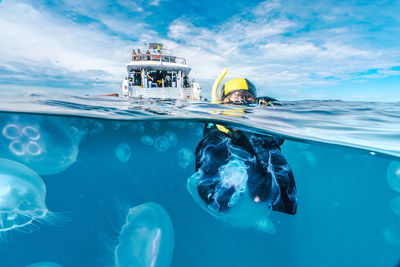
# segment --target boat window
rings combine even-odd
[[[162,71],[160,70],[156,71],[152,70],[154,71],[148,71],[148,87],[156,87],[160,88],[165,87],[177,87],[182,86],[186,88],[190,87],[190,81],[188,76],[187,73],[183,73],[181,83],[182,81],[182,85],[178,85],[178,72],[176,71]],[[140,72],[137,77],[138,83],[137,85],[141,85],[140,74]]]
[[[134,78],[134,85],[139,86],[143,85],[141,83],[141,72],[139,71],[135,71]]]

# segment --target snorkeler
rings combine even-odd
[[[202,139],[196,149],[196,171],[190,183],[194,184],[198,195],[205,204],[215,213],[226,212],[234,206],[246,195],[251,202],[265,204],[269,209],[295,215],[297,208],[297,195],[293,172],[281,152],[280,146],[285,142],[283,138],[271,135],[264,135],[242,131],[237,129],[219,124],[206,123]],[[265,101],[271,98],[257,98],[256,88],[249,80],[241,78],[228,81],[222,88],[218,102],[224,104],[247,105],[259,104],[270,105],[274,101]],[[222,80],[222,76],[216,86]]]

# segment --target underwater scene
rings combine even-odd
[[[9,98],[0,109],[0,266],[133,266],[137,267],[188,266],[399,266],[400,256],[400,103],[385,103],[328,101],[297,101],[277,103],[268,107],[246,107],[224,106],[197,101],[120,99],[114,98],[73,97],[57,99],[32,94],[29,98]]]

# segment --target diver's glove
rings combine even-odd
[[[273,98],[269,97],[259,97],[256,99],[256,103],[261,106],[263,107],[267,107],[269,106],[271,107],[275,105],[282,105],[279,101]]]
[[[273,105],[273,101],[267,101],[264,99],[259,99],[258,102],[259,105],[263,107],[270,106],[272,107]]]

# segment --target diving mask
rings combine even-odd
[[[253,94],[246,90],[236,90],[226,95],[222,101],[222,103],[226,104],[243,105],[248,105],[255,104],[256,102],[256,100]]]

